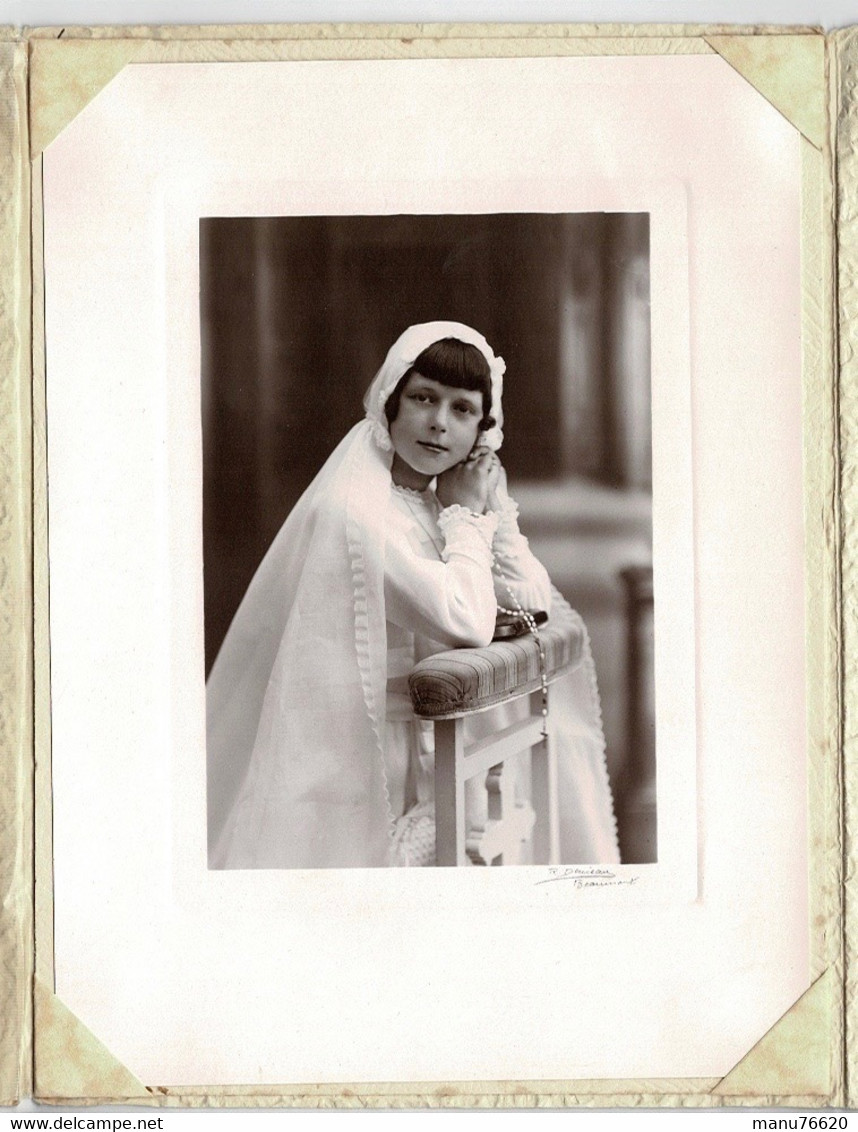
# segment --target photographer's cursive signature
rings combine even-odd
[[[569,881],[575,889],[612,887],[621,886],[632,886],[639,880],[638,876],[626,877],[620,877],[612,870],[608,868],[586,868],[571,866],[561,867],[552,865],[548,870],[548,876],[536,882],[537,886],[560,881]]]

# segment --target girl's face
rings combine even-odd
[[[447,386],[413,372],[401,393],[398,414],[389,429],[396,456],[421,476],[435,477],[466,459],[474,447],[483,413],[482,392]]]

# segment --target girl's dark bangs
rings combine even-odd
[[[425,377],[445,385],[486,392],[490,392],[490,369],[482,352],[475,346],[453,338],[447,338],[434,343],[425,349],[415,360],[412,369]]]

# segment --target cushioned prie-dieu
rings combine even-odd
[[[494,642],[485,647],[456,649],[439,653],[420,661],[409,675],[409,688],[414,712],[420,717],[437,719],[491,707],[526,692],[535,691],[541,686],[539,651],[536,639],[529,633],[514,639]],[[569,610],[560,609],[538,632],[544,650],[546,675],[550,680],[578,662],[582,656],[583,629],[579,618]]]

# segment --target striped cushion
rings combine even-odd
[[[483,648],[464,648],[438,653],[418,663],[409,675],[409,689],[415,714],[425,718],[445,718],[486,708],[539,688],[541,683],[537,641],[529,634],[514,639],[495,642]],[[577,615],[561,608],[540,631],[549,679],[554,678],[579,661],[582,653],[582,627]]]

